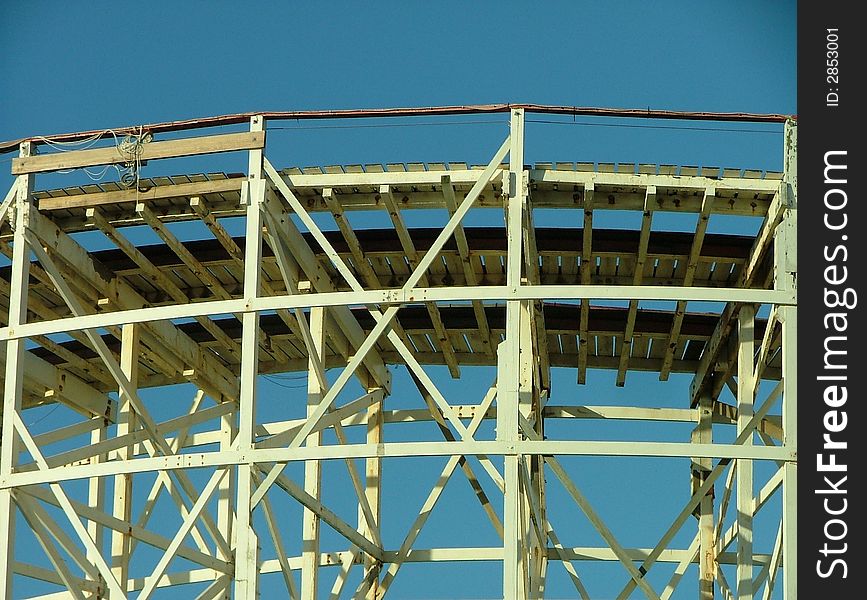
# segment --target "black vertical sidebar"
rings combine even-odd
[[[867,370],[864,328],[867,293],[863,284],[867,269],[867,216],[865,192],[860,187],[864,158],[864,75],[867,59],[864,42],[867,25],[856,16],[856,2],[800,1],[798,8],[798,333],[798,580],[800,597],[833,600],[865,597],[865,535],[863,514],[867,507],[867,442],[867,415],[864,410]]]

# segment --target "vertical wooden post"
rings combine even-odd
[[[739,459],[737,466],[737,557],[737,600],[751,600],[753,596],[752,582],[753,576],[753,461],[748,459]],[[755,306],[746,303],[740,310],[738,318],[738,374],[737,403],[738,407],[737,430],[739,436],[754,415],[755,380],[754,375],[755,332],[754,327]],[[744,442],[745,447],[752,445],[752,434]]]
[[[93,476],[88,478],[88,505],[104,513],[106,507],[105,498],[106,484],[106,478],[102,476]],[[87,532],[94,541],[96,549],[103,551],[105,540],[105,527],[94,520],[86,520],[86,526]],[[108,421],[104,420],[98,428],[91,432],[91,444],[97,444],[106,440],[107,436]],[[89,462],[94,465],[107,460],[108,454],[100,454],[90,458]],[[96,562],[92,552],[88,551],[87,556],[91,564]]]
[[[712,489],[701,500],[698,509],[699,545],[699,600],[714,600],[714,585],[716,569],[716,552],[714,540],[714,514]],[[699,398],[698,413],[698,424],[693,434],[693,442],[700,444],[709,444],[713,442],[712,429],[712,414],[713,398],[708,392],[703,392]],[[700,487],[713,467],[711,458],[693,459],[694,483],[696,488]]]
[[[509,300],[506,305],[506,339],[498,348],[497,441],[514,442],[518,441],[520,327],[521,321],[521,301]],[[520,285],[521,272],[523,189],[523,139],[524,109],[515,109],[511,111],[510,136],[510,169],[504,182],[504,193],[508,191],[506,198],[507,242],[507,285],[514,288]],[[515,453],[504,456],[504,543],[503,566],[503,599],[516,600],[526,591],[526,586],[521,585],[523,555],[520,542],[521,534],[519,520],[521,499],[518,474],[520,457]]]
[[[235,496],[237,492],[237,474],[235,470],[230,470],[222,479],[216,492],[217,496],[217,527],[223,537],[231,543],[234,528],[235,504]],[[237,410],[221,417],[220,442],[220,452],[230,451],[238,431],[238,414]],[[231,600],[231,585],[226,585],[217,597],[223,600]],[[234,560],[232,556],[225,553],[218,545],[217,549],[218,555],[221,559],[230,562]],[[219,573],[214,576],[219,577]]]
[[[120,367],[134,388],[137,387],[140,325],[136,324],[127,324],[122,327]],[[111,537],[112,572],[123,590],[127,590],[129,575],[130,546],[131,538],[129,531],[121,531],[113,530]],[[131,474],[121,474],[114,477],[114,488],[112,513],[114,517],[129,523],[132,517],[131,509],[132,505],[133,479]],[[136,416],[129,397],[121,390],[119,394],[117,428],[117,437],[125,435],[136,429]],[[117,460],[128,460],[132,459],[133,444],[117,449]]]
[[[382,458],[375,457],[366,459],[365,464],[365,480],[366,484],[365,495],[375,521],[376,527],[380,528],[381,518],[382,468]],[[385,393],[385,388],[379,388],[377,401],[370,406],[367,411],[367,444],[379,444],[383,442],[383,427],[384,423],[383,408]],[[379,576],[382,566],[381,562],[368,556],[365,561],[365,579],[369,574],[371,583],[367,593],[367,600],[377,600],[379,592]],[[360,506],[359,508],[359,522],[360,530],[364,531],[368,529]],[[368,388],[367,392],[372,392],[375,388]],[[367,537],[371,538],[371,532],[367,531]]]
[[[25,323],[27,318],[28,288],[30,265],[30,252],[25,236],[25,230],[29,223],[29,214],[32,208],[33,175],[22,175],[15,180],[18,188],[16,197],[10,296],[8,326],[12,327]],[[26,339],[13,339],[6,342],[6,364],[4,386],[2,430],[0,449],[0,476],[10,476],[18,460],[19,444],[14,428],[14,417],[21,410],[23,391],[23,355]],[[3,550],[0,554],[0,592],[4,598],[12,598],[15,527],[15,509],[11,488],[0,489],[0,546]],[[18,153],[22,157],[31,156],[32,142],[22,142]]]
[[[252,525],[252,462],[238,466],[236,539],[235,558],[235,597],[239,599],[254,600],[258,597],[258,540]],[[246,201],[246,231],[244,274],[244,297],[251,300],[260,293],[261,274],[263,210],[266,182],[263,176],[263,154],[261,150],[252,150],[249,154],[248,178],[243,187],[242,201]],[[244,312],[242,319],[242,350],[238,439],[238,451],[253,450],[259,347],[258,340],[259,314],[255,312]],[[261,115],[251,117],[251,131],[264,131],[264,120]]]
[[[792,120],[786,122],[784,138],[784,192],[786,196],[786,210],[775,236],[775,289],[796,290],[797,274],[797,124]],[[783,429],[783,446],[796,453],[798,446],[797,411],[797,307],[779,307],[778,312],[782,325]],[[783,596],[785,600],[795,600],[797,596],[797,503],[798,474],[796,461],[789,460],[784,464],[783,495],[783,577],[784,585]]]
[[[302,548],[301,593],[302,600],[315,600],[318,596],[318,582],[320,543],[320,516],[305,506],[302,518]],[[310,312],[310,332],[319,362],[324,363],[326,316],[324,307],[311,307]],[[304,491],[317,500],[321,500],[321,460],[311,459],[304,462]],[[311,415],[320,403],[325,392],[314,369],[314,357],[309,357],[308,362],[307,401],[307,416]],[[306,446],[313,447],[320,445],[322,437],[321,430],[306,437]]]

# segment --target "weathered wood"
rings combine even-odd
[[[651,228],[653,212],[656,195],[656,188],[650,185],[647,189],[636,261],[632,284],[636,286],[641,285],[647,256],[647,251]],[[631,300],[629,306],[626,325],[616,380],[616,386],[625,386],[625,379],[632,348],[636,316],[639,304],[637,300]]]
[[[141,146],[141,152],[138,157],[124,156],[116,146],[105,148],[79,150],[27,157],[14,158],[12,162],[12,173],[16,175],[72,169],[93,166],[128,163],[132,160],[145,161],[149,160],[264,148],[265,132],[250,132],[146,143]]]
[[[147,189],[127,189],[112,191],[89,193],[49,198],[43,198],[38,201],[38,208],[42,211],[50,211],[77,208],[86,208],[128,202],[147,202],[162,199],[231,192],[239,192],[243,178],[228,178],[226,179],[166,185],[156,185]]]
[[[380,187],[380,191],[404,252],[413,271],[417,269],[420,258],[390,187],[385,185]],[[460,377],[460,371],[453,347],[450,342],[438,308],[434,303],[424,303],[431,319],[438,342],[451,376],[456,379]],[[419,280],[420,285],[429,286],[427,275],[423,274]]]
[[[706,189],[690,253],[688,257],[686,270],[684,275],[683,284],[686,288],[692,285],[712,209],[716,192],[714,187]],[[660,374],[660,380],[664,381],[668,379],[679,337],[685,312],[687,307],[686,301],[677,301],[675,315],[670,334],[665,356]]]

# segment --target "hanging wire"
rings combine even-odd
[[[60,151],[67,151],[71,149],[78,150],[88,149],[94,145],[108,133],[113,135],[117,144],[117,137],[113,130],[107,129],[80,140],[64,141],[41,136],[37,136],[36,139]]]
[[[287,389],[301,389],[306,388],[306,382],[294,385],[282,383],[274,376],[263,375],[264,378],[273,384],[279,387]]]
[[[576,116],[572,115],[572,121],[563,121],[547,119],[527,119],[526,123],[617,128],[668,130],[712,132],[753,133],[771,134],[778,135],[777,131],[766,129],[713,127],[666,125],[632,124],[624,123],[595,123],[584,121],[577,121]],[[474,125],[490,124],[507,125],[508,123],[502,120],[470,120],[466,121],[436,121],[401,123],[363,123],[332,125],[269,126],[267,130],[306,130],[339,129],[392,128],[434,126]]]
[[[467,125],[493,124],[502,125],[508,125],[508,122],[503,120],[473,120],[469,121],[442,121],[438,122],[434,121],[405,123],[361,123],[341,125],[307,125],[285,126],[269,126],[267,130],[310,130],[333,129],[353,129],[376,128],[392,128],[411,127],[434,126]]]
[[[779,132],[768,129],[726,128],[720,127],[700,127],[669,125],[653,125],[618,123],[594,123],[583,121],[565,121],[538,119],[527,119],[526,123],[550,124],[559,125],[571,125],[593,127],[625,128],[640,129],[670,130],[687,131],[718,132],[757,133],[779,135]]]
[[[32,427],[43,421],[53,414],[60,406],[60,402],[56,402],[54,407],[53,407],[40,417],[36,419],[32,422],[26,425],[28,428]]]
[[[138,134],[126,134],[121,140],[113,130],[107,129],[81,140],[71,141],[63,141],[40,136],[36,139],[61,152],[87,149],[92,147],[101,139],[110,134],[113,138],[115,147],[120,157],[124,159],[122,163],[106,165],[100,170],[93,170],[87,167],[61,170],[58,173],[69,173],[80,169],[93,181],[102,181],[110,169],[114,169],[117,173],[120,184],[128,188],[139,187],[141,166],[141,158],[145,144],[149,143],[153,138],[151,132],[144,132],[140,125]]]

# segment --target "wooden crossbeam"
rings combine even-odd
[[[220,280],[176,237],[145,203],[138,203],[135,210],[142,218],[145,223],[151,227],[166,244],[194,274],[197,278],[202,281],[216,298],[224,300],[231,299],[232,295],[227,291]],[[259,328],[258,335],[260,351],[269,356],[275,352],[267,346],[265,333]],[[242,314],[234,314],[239,323],[242,319]],[[217,341],[223,341],[222,335]],[[240,345],[237,351],[240,356]]]
[[[39,211],[51,211],[78,208],[87,208],[129,202],[149,202],[160,199],[174,198],[233,192],[238,193],[243,179],[238,177],[224,179],[165,185],[155,185],[147,189],[128,189],[80,194],[49,198],[43,198],[38,201]]]
[[[463,224],[459,223],[455,228],[454,237],[461,260],[462,268],[467,285],[478,285],[478,280],[476,272],[472,265],[469,247]],[[485,313],[483,304],[479,301],[473,301],[472,305],[479,331],[479,337],[483,346],[482,351],[493,357],[497,343],[492,338],[490,327]],[[442,175],[441,182],[444,201],[450,217],[454,215],[458,207],[454,186],[449,175]]]
[[[357,235],[347,219],[342,205],[331,188],[324,188],[322,192],[323,198],[331,211],[332,215],[352,254],[354,264],[369,289],[379,289],[383,287],[378,277],[364,253]],[[396,317],[392,328],[397,334],[408,346],[412,345],[398,318]]]
[[[144,337],[147,341],[148,348],[142,348],[140,357],[142,361],[158,372],[164,373],[170,376],[179,373],[183,370],[183,361],[173,363],[172,358],[175,354],[152,334],[145,332]],[[48,306],[32,293],[28,299],[28,309],[44,320],[48,321],[68,316],[58,310]],[[95,305],[102,301],[99,297],[101,293],[88,283],[88,278],[73,276],[69,283],[79,291]],[[49,276],[36,262],[30,265],[30,274],[37,280],[51,289],[53,285]],[[71,331],[68,335],[85,346],[89,345],[87,337],[82,331]],[[121,340],[120,328],[112,326],[105,329],[118,340]],[[8,243],[0,241],[0,251],[7,255],[13,254]],[[8,282],[0,278],[0,291],[8,294],[11,288]],[[103,368],[97,364],[92,364],[91,369],[98,370]],[[73,407],[78,406],[73,403]]]
[[[220,244],[234,261],[237,266],[243,268],[244,260],[244,253],[232,237],[209,210],[201,197],[192,197],[189,204],[193,210],[205,224]],[[298,324],[288,310],[282,309],[275,312],[292,332],[300,339],[302,335]],[[278,294],[270,283],[262,278],[260,285],[264,295],[272,296]],[[277,345],[288,356],[290,355],[278,344],[276,339],[272,338],[270,342],[272,346]]]
[[[728,341],[739,312],[741,305],[736,303],[729,303],[723,312],[712,335],[706,345],[690,387],[691,406],[694,406],[701,391],[711,382],[721,353],[729,351]],[[787,208],[784,201],[784,194],[780,191],[775,197],[753,245],[747,262],[743,269],[735,287],[743,288],[752,287],[760,265],[772,245],[776,228],[780,224]],[[718,389],[721,384],[714,386]]]
[[[146,143],[141,146],[141,151],[139,157],[132,157],[124,154],[115,146],[104,148],[80,150],[16,158],[12,162],[12,171],[14,175],[72,169],[93,166],[128,163],[132,158],[142,161],[166,158],[181,157],[223,152],[264,148],[265,140],[265,132],[250,132]]]
[[[420,257],[417,252],[411,236],[402,216],[399,207],[389,186],[380,186],[380,192],[401,244],[413,271],[418,267]],[[460,378],[460,371],[454,349],[442,320],[438,307],[433,303],[424,303],[429,315],[447,366],[452,378]],[[419,284],[424,287],[429,286],[426,274],[419,279]]]
[[[183,244],[152,211],[145,203],[138,203],[136,207],[136,211],[147,225],[151,227],[163,241],[181,260],[209,289],[215,298],[222,299],[231,299],[232,297],[225,289],[219,279],[197,258]]]
[[[141,308],[147,304],[146,300],[126,282],[119,278],[106,276],[106,271],[87,251],[40,213],[33,211],[31,215],[30,227],[53,254],[74,267],[77,280],[86,282],[121,309]],[[146,328],[163,347],[171,349],[180,361],[180,368],[187,367],[193,371],[192,378],[214,398],[238,399],[237,378],[212,354],[202,348],[175,326],[165,321],[149,322]],[[143,332],[143,342],[147,339]]]
[[[58,368],[29,352],[25,351],[22,355],[25,388],[32,393],[35,399],[43,399],[47,397],[62,403],[87,416],[97,416],[106,417],[113,421],[116,414],[116,402],[104,394],[65,369]],[[0,362],[6,363],[6,344],[0,344]]]
[[[715,188],[708,187],[705,191],[701,210],[697,224],[684,276],[683,286],[688,287],[692,285],[706,232],[716,193]],[[674,358],[674,354],[678,344],[682,325],[687,305],[687,301],[678,301],[660,373],[659,379],[664,382],[668,379]]]
[[[152,283],[165,291],[174,301],[185,304],[190,302],[190,298],[169,278],[165,271],[155,265],[133,244],[124,236],[95,208],[89,208],[86,213],[88,218],[122,251],[141,268],[143,273]],[[239,362],[241,351],[239,344],[229,336],[208,317],[196,317],[196,321],[211,335]]]
[[[634,274],[632,284],[636,286],[641,285],[646,261],[654,207],[656,200],[656,186],[648,186],[645,197],[645,202]],[[625,378],[631,352],[636,317],[639,304],[637,300],[630,300],[625,330],[616,379],[616,385],[622,387],[625,383]]]
[[[273,234],[285,243],[287,248],[292,248],[292,258],[306,275],[315,290],[319,292],[330,292],[336,290],[331,278],[319,262],[315,254],[274,193],[269,191],[267,197],[271,200],[266,203],[265,208],[275,220],[277,225]],[[349,307],[335,307],[330,314],[337,322],[339,327],[351,347],[356,350],[363,342],[366,336],[362,328],[349,309]],[[385,364],[376,352],[371,351],[364,359],[365,370],[377,385],[390,389],[390,380]]]

